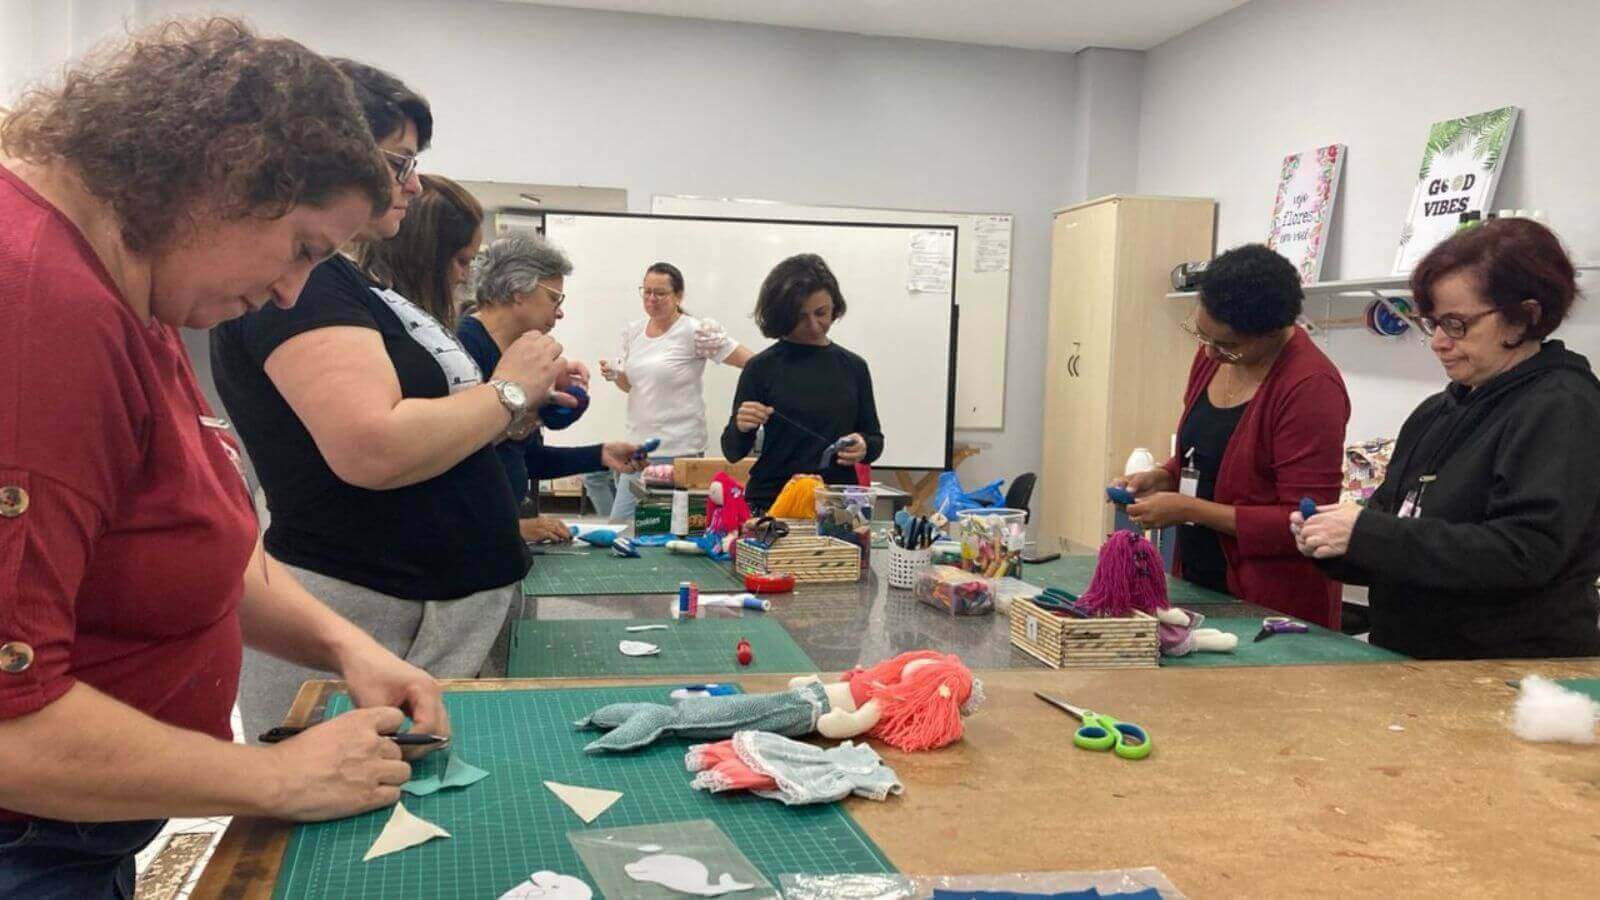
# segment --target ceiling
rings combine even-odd
[[[512,0],[540,5],[781,26],[868,35],[907,37],[1028,49],[1073,52],[1089,47],[1145,50],[1241,5],[1248,0]]]

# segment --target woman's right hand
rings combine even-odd
[[[400,799],[400,786],[411,777],[411,767],[402,760],[399,746],[381,734],[398,732],[404,724],[404,714],[394,707],[371,707],[349,711],[266,750],[276,761],[280,781],[278,794],[271,806],[275,816],[293,821],[317,821],[341,818],[393,805]]]
[[[1156,468],[1125,477],[1112,479],[1111,486],[1128,490],[1138,497],[1143,497],[1152,493],[1175,490],[1175,486],[1171,473],[1163,468]]]
[[[603,379],[610,382],[615,382],[621,373],[611,360],[601,359],[599,363],[600,372]]]
[[[560,379],[568,373],[569,365],[562,357],[562,345],[548,335],[535,331],[528,331],[506,348],[491,378],[513,381],[521,386],[533,406],[540,405]]]
[[[768,421],[773,411],[772,407],[753,401],[745,401],[736,411],[734,419],[736,428],[740,431],[748,433],[756,430]]]

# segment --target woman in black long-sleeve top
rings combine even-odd
[[[1329,507],[1302,524],[1298,514],[1291,518],[1301,552],[1318,559],[1337,581],[1371,586],[1372,643],[1421,658],[1522,658],[1600,655],[1600,601],[1594,584],[1600,572],[1600,483],[1593,466],[1600,439],[1600,385],[1585,358],[1546,338],[1561,323],[1576,295],[1573,267],[1552,232],[1529,220],[1505,218],[1454,236],[1424,258],[1412,275],[1412,288],[1423,315],[1419,321],[1452,384],[1423,403],[1401,429],[1386,479],[1365,509],[1352,505]]]
[[[741,374],[733,403],[733,413],[721,437],[722,452],[731,462],[744,458],[754,445],[757,428],[766,429],[761,453],[752,469],[746,497],[753,511],[767,508],[793,474],[819,473],[826,483],[855,483],[854,463],[875,461],[882,453],[884,440],[875,405],[870,372],[864,359],[831,341],[827,334],[833,323],[845,314],[846,305],[835,276],[819,255],[803,254],[784,259],[763,281],[755,309],[755,320],[762,333],[777,342],[750,359]],[[854,440],[838,452],[831,464],[818,467],[823,453],[836,439],[849,436]]]

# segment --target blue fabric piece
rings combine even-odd
[[[488,772],[467,762],[447,750],[436,752],[413,763],[413,778],[400,786],[403,792],[416,796],[424,796],[435,793],[444,788],[464,788],[489,776]]]
[[[552,403],[547,403],[539,408],[538,414],[545,427],[554,430],[563,430],[576,422],[588,410],[590,403],[590,397],[586,389],[579,385],[572,385],[563,391],[578,401],[578,407],[571,408]]]
[[[646,746],[665,734],[694,739],[722,739],[744,730],[768,731],[787,736],[799,736],[813,732],[820,717],[830,709],[824,686],[818,682],[783,692],[726,696],[689,697],[671,706],[640,702],[611,704],[574,723],[577,728],[598,728],[609,732],[585,747],[585,752],[624,751]]]
[[[663,533],[661,534],[655,534],[641,535],[633,538],[633,542],[636,547],[640,546],[647,547],[659,547],[663,546],[670,541],[677,539],[674,535]]]

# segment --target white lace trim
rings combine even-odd
[[[691,788],[715,793],[733,790],[734,786],[729,778],[721,773],[713,770],[706,770],[698,773],[691,783]]]
[[[982,681],[974,677],[971,695],[966,702],[960,707],[960,715],[969,716],[976,712],[979,707],[985,701],[986,697]]]

